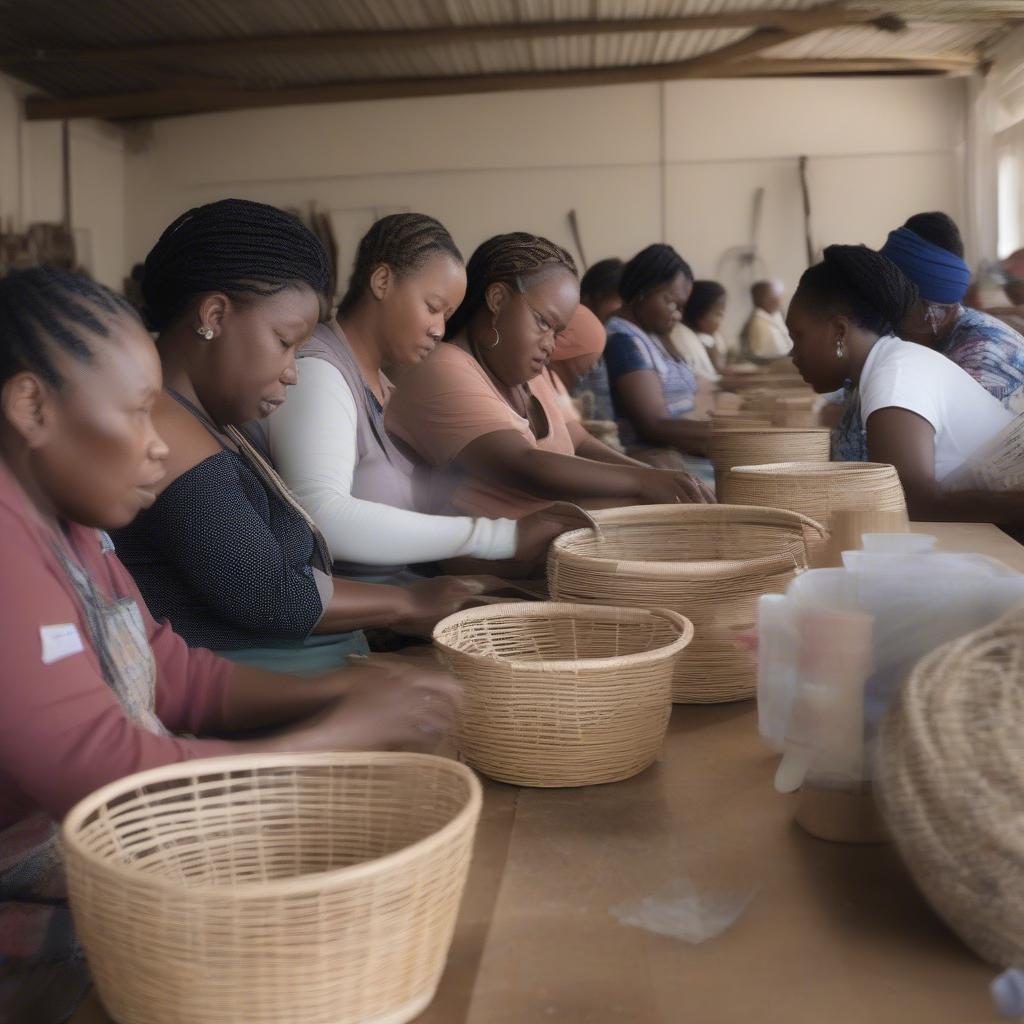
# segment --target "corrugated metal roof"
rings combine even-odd
[[[58,98],[183,91],[217,87],[282,90],[338,83],[452,79],[479,76],[598,72],[604,69],[651,68],[671,76],[683,64],[746,40],[757,25],[730,23],[683,30],[663,28],[606,33],[571,27],[557,35],[496,39],[454,35],[444,39],[403,40],[400,45],[265,46],[264,37],[323,36],[333,33],[542,25],[548,22],[610,22],[662,18],[715,18],[754,12],[795,12],[804,19],[833,6],[817,0],[420,0],[183,0],[158,4],[147,0],[91,0],[87,3],[35,0],[30,3],[0,3],[0,48],[7,59],[0,66]],[[757,53],[743,54],[743,67],[731,64],[714,68],[714,74],[757,74],[757,61],[773,61],[775,73],[801,71],[778,62],[812,62],[807,70],[822,71],[822,62],[832,62],[839,71],[855,69],[857,60],[889,61],[897,71],[900,63],[934,57],[967,66],[1011,21],[1024,20],[1024,0],[849,0],[847,8],[861,16],[894,15],[906,18],[906,28],[895,32],[855,23],[808,31],[772,45],[768,36]],[[246,54],[134,53],[130,63],[121,51],[104,59],[10,60],[39,51],[122,50],[157,44],[260,39]]]

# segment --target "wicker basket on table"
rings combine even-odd
[[[940,915],[980,957],[1003,968],[1024,963],[1024,689],[1024,609],[1017,609],[994,623],[936,650],[917,665],[881,725],[875,787],[888,828],[919,888]]]
[[[756,668],[753,657],[737,640],[756,625],[758,598],[764,593],[783,592],[796,573],[808,567],[808,540],[824,537],[823,528],[805,516],[779,509],[677,504],[606,510],[594,514],[601,532],[585,529],[565,533],[554,541],[549,552],[548,581],[552,598],[629,607],[670,608],[687,616],[694,623],[694,640],[677,664],[673,685],[673,700],[682,703],[715,703],[749,698],[756,690]]]
[[[637,774],[655,761],[663,741],[671,709],[671,688],[674,665],[694,634],[689,620],[671,611],[536,602],[502,604],[460,612],[443,620],[434,630],[434,643],[453,672],[464,682],[464,696],[455,734],[459,752],[470,765],[496,780],[519,785],[545,787],[576,786],[615,782]]]
[[[830,431],[826,429],[772,428],[737,428],[716,429],[711,435],[709,455],[715,469],[716,489],[720,489],[725,474],[735,466],[785,462],[820,462],[828,460],[830,451]]]
[[[767,506],[799,512],[830,528],[832,512],[843,510],[907,513],[905,498],[896,470],[890,465],[849,462],[788,462],[772,464],[733,466],[723,480],[718,496],[721,501],[740,505]]]
[[[467,767],[440,757],[403,753],[235,756],[174,764],[135,775],[106,786],[77,804],[64,821],[62,836],[74,920],[102,1000],[118,1024],[367,1024],[399,1024],[417,1017],[431,1000],[443,969],[467,872],[481,803],[480,784]]]

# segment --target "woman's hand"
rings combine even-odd
[[[544,557],[551,542],[562,533],[571,530],[588,527],[592,524],[590,517],[579,508],[571,503],[557,502],[542,510],[525,517],[518,522],[516,560],[533,564],[541,562]]]
[[[716,499],[708,487],[688,473],[657,469],[637,470],[637,490],[635,496],[643,504],[700,503],[714,503]]]
[[[477,578],[470,576],[443,576],[414,583],[403,588],[402,601],[398,617],[390,624],[393,630],[401,634],[429,639],[437,622],[462,608],[487,590],[490,581],[485,577]]]

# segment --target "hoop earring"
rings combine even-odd
[[[200,325],[195,328],[196,334],[208,341],[214,337],[214,332],[212,328],[204,325]]]
[[[501,338],[496,326],[492,326],[492,330],[494,334],[494,341],[487,347],[490,349],[496,348],[500,344]]]

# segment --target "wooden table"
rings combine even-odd
[[[485,800],[472,869],[449,962],[435,1001],[420,1019],[421,1024],[609,1024],[618,1020],[630,1024],[989,1024],[997,1019],[986,989],[996,971],[976,959],[936,918],[916,892],[890,846],[852,847],[817,841],[792,824],[793,798],[778,795],[771,786],[777,758],[758,740],[753,702],[729,705],[676,707],[660,762],[640,776],[618,785],[575,790],[535,790],[485,783]],[[938,534],[942,548],[988,554],[1024,572],[1024,548],[990,525],[918,524],[916,530]],[[694,943],[620,921],[631,916],[652,924],[665,917],[689,924]],[[106,1019],[94,1003],[75,1018],[77,1024],[102,1024]]]

